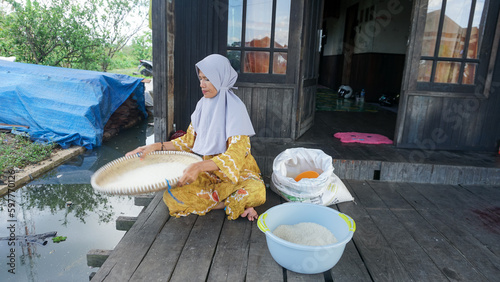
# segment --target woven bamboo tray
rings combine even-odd
[[[197,162],[202,161],[202,158],[192,153],[176,151],[155,151],[148,155],[142,160],[140,160],[140,155],[125,156],[115,160],[105,165],[95,172],[91,178],[91,184],[96,191],[107,194],[124,195],[131,195],[149,193],[167,189],[169,184],[171,188],[176,186],[186,167],[191,164]]]

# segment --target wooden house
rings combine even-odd
[[[236,93],[246,105],[256,132],[255,138],[289,141],[297,139],[313,125],[315,113],[315,100],[318,84],[336,89],[341,85],[350,85],[356,93],[365,88],[367,102],[375,101],[383,94],[400,96],[394,138],[396,147],[438,150],[474,150],[491,151],[498,150],[500,135],[500,56],[497,56],[500,36],[500,1],[486,0],[443,1],[425,0],[223,0],[152,0],[153,46],[155,105],[155,140],[165,140],[174,129],[186,129],[195,106],[201,96],[194,65],[208,54],[217,53],[227,56],[239,74]]]

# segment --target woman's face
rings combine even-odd
[[[205,98],[212,98],[216,96],[218,92],[216,88],[213,85],[203,73],[201,70],[199,70],[198,75],[200,82],[200,87]]]

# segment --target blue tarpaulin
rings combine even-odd
[[[101,145],[104,126],[112,114],[127,98],[133,94],[133,99],[137,101],[139,110],[146,116],[144,96],[144,85],[139,78],[124,75],[65,68],[10,62],[0,60],[0,123],[11,125],[22,125],[30,128],[16,127],[17,130],[27,132],[33,140],[44,142],[54,142],[65,148],[74,145],[83,146],[89,149]],[[7,127],[0,124],[0,128]]]

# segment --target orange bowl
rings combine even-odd
[[[301,173],[295,177],[295,181],[297,182],[303,178],[315,178],[319,177],[319,173],[318,173],[314,171],[306,171]]]

